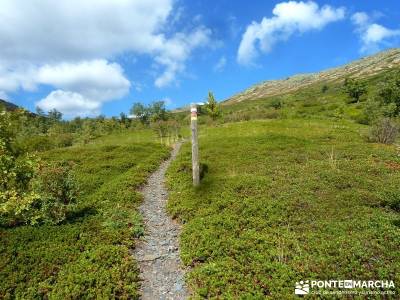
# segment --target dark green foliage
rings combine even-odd
[[[380,85],[377,94],[376,99],[380,104],[383,108],[384,114],[385,116],[390,117],[400,116],[400,71],[398,71],[386,77],[386,78]]]
[[[347,103],[357,103],[359,102],[362,95],[366,94],[367,90],[366,82],[362,82],[358,80],[350,78],[346,78],[343,85],[344,89],[348,96],[349,97]]]
[[[398,169],[400,162],[395,146],[365,143],[360,134],[366,127],[342,120],[337,121],[292,119],[242,122],[215,127],[199,127],[201,161],[208,166],[208,171],[199,188],[193,189],[189,167],[191,161],[190,144],[184,145],[181,153],[171,167],[167,174],[170,193],[168,206],[170,213],[184,223],[181,239],[181,255],[185,264],[191,266],[188,282],[194,293],[194,298],[231,299],[292,299],[296,281],[308,279],[330,280],[334,278],[382,278],[398,282],[400,278],[400,232],[397,226],[399,215],[394,209],[382,208],[380,204],[383,199],[390,200],[390,207],[397,207],[400,177]],[[400,292],[396,284],[396,295]]]
[[[134,238],[143,234],[143,225],[136,209],[142,198],[136,189],[146,181],[149,173],[156,169],[159,163],[169,155],[169,150],[164,146],[146,141],[155,139],[152,135],[148,137],[125,133],[105,139],[98,140],[96,144],[49,151],[41,154],[42,159],[52,161],[65,161],[73,163],[76,176],[81,191],[79,199],[73,211],[67,214],[67,219],[59,225],[21,226],[14,228],[0,228],[0,298],[7,299],[137,299],[139,278],[137,267],[129,251],[134,245]]]
[[[324,84],[321,89],[322,94],[323,93],[326,93],[327,92],[329,88],[328,85]]]
[[[398,190],[393,190],[388,192],[382,193],[382,194],[381,198],[383,199],[381,203],[382,206],[387,206],[391,209],[395,210],[396,212],[400,212],[400,188],[396,189]]]
[[[273,99],[271,102],[270,106],[275,109],[281,109],[283,105],[282,106],[282,101],[279,99]]]
[[[151,104],[147,106],[146,106],[141,103],[134,103],[130,111],[132,115],[133,115],[138,119],[140,120],[142,124],[149,124],[150,120],[151,122],[164,121],[168,118],[167,114],[164,101],[156,101]]]
[[[134,103],[130,111],[130,113],[140,120],[143,124],[147,124],[149,121],[150,113],[148,109],[141,103],[137,102],[139,103]]]
[[[204,109],[207,114],[208,115],[210,116],[212,120],[216,120],[220,115],[221,113],[219,105],[215,99],[215,98],[212,92],[210,91],[209,91],[206,104],[204,105]]]
[[[67,212],[71,211],[78,198],[79,189],[74,175],[71,170],[72,166],[68,164],[54,163],[42,163],[39,167],[31,183],[33,191],[39,196],[38,201],[32,204],[32,208],[29,214],[29,222],[34,224],[41,223],[57,224],[65,220]]]

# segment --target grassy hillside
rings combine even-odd
[[[170,189],[169,211],[184,223],[181,241],[183,263],[192,267],[188,281],[196,297],[213,298],[225,298],[262,299],[266,296],[272,299],[284,299],[293,297],[294,282],[305,279],[388,279],[399,283],[400,265],[400,217],[398,213],[400,172],[400,149],[394,146],[366,143],[362,136],[367,127],[346,121],[287,119],[243,122],[200,128],[200,149],[201,161],[209,167],[198,190],[192,187],[190,169],[190,145],[187,143],[169,171],[168,182]]]
[[[141,218],[137,211],[137,207],[142,198],[136,190],[144,183],[149,173],[156,169],[159,163],[169,155],[169,148],[154,142],[154,134],[149,131],[140,131],[135,133],[129,132],[97,140],[92,144],[85,146],[66,148],[42,153],[42,158],[48,160],[63,160],[73,163],[81,191],[78,207],[68,217],[66,221],[57,226],[22,226],[15,228],[0,228],[1,241],[0,246],[0,299],[109,299],[113,298],[128,299],[137,298],[138,278],[138,271],[129,249],[133,247],[134,237],[140,236],[143,232]]]
[[[348,104],[348,97],[343,90],[343,86],[344,78],[332,82],[322,81],[308,85],[309,86],[290,92],[283,92],[279,95],[256,99],[249,99],[245,101],[222,104],[223,122],[240,121],[255,119],[297,118],[303,118],[343,119],[352,120],[359,123],[366,123],[365,107],[368,98],[374,98],[380,83],[384,81],[386,76],[393,74],[400,69],[395,67],[394,69],[382,71],[370,77],[359,79],[367,85],[367,94],[363,95],[359,103]]]
[[[391,69],[400,68],[400,48],[394,48],[371,55],[342,66],[315,73],[304,74],[300,74],[283,79],[266,81],[256,84],[248,89],[225,100],[223,103],[228,105],[250,100],[255,100],[273,96],[276,96],[304,89],[311,85],[326,84],[336,83],[344,80],[345,77],[349,77],[362,78],[366,79]]]

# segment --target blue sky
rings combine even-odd
[[[387,48],[400,46],[400,9],[397,1],[315,1],[308,2],[292,1],[226,1],[130,0],[116,1],[76,0],[62,1],[40,0],[3,0],[0,9],[0,15],[3,22],[0,31],[0,96],[31,110],[38,106],[46,110],[55,108],[63,112],[67,118],[103,114],[107,116],[117,115],[121,112],[128,113],[133,102],[149,103],[158,100],[165,100],[168,108],[176,108],[192,102],[203,101],[211,89],[218,100],[222,100],[260,81],[283,78],[299,73],[313,72],[340,65]]]

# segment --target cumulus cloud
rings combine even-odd
[[[127,50],[132,50],[139,53],[147,53],[160,48],[163,38],[161,31],[163,25],[167,20],[173,8],[172,0],[126,0],[122,1],[104,0],[62,0],[58,1],[48,0],[3,0],[0,9],[3,24],[0,28],[0,38],[2,58],[14,60],[27,60],[31,62],[46,62],[51,61],[91,59],[101,57],[108,57]]]
[[[174,19],[174,0],[126,0],[122,1],[104,0],[30,0],[3,0],[0,7],[1,24],[0,32],[0,90],[10,93],[19,89],[34,90],[39,84],[46,84],[55,87],[56,91],[48,96],[47,103],[57,104],[56,97],[65,100],[66,95],[75,97],[69,104],[87,102],[89,107],[80,106],[86,111],[94,111],[93,101],[100,103],[123,96],[129,88],[129,83],[120,65],[111,62],[119,55],[131,54],[135,56],[146,55],[152,57],[159,68],[154,84],[159,88],[175,83],[178,75],[185,70],[186,63],[195,49],[209,44],[211,33],[209,29],[202,26],[181,32],[171,32],[170,21]]]
[[[154,60],[165,67],[165,71],[156,79],[155,84],[158,87],[163,87],[168,85],[174,81],[177,73],[184,71],[185,67],[185,63],[194,49],[208,44],[210,40],[211,32],[208,28],[200,27],[188,34],[178,33],[173,37],[163,42],[163,51],[158,54]]]
[[[223,70],[225,67],[227,63],[227,60],[225,56],[222,56],[214,66],[214,68],[213,68],[215,72],[219,72],[223,71]]]
[[[45,65],[38,70],[36,78],[38,83],[51,85],[62,89],[79,93],[90,99],[94,99],[101,102],[122,97],[129,91],[130,83],[125,77],[122,69],[120,65],[115,63],[110,63],[105,60],[95,60],[91,61],[85,61],[77,63],[62,63],[54,65]]]
[[[48,96],[38,102],[37,106],[46,111],[51,111],[49,110],[56,109],[64,113],[67,117],[86,116],[96,115],[100,113],[101,102],[91,100],[78,93],[71,92],[69,91],[57,90],[51,92]]]
[[[356,31],[360,36],[362,44],[360,51],[363,53],[368,53],[378,51],[382,45],[390,45],[390,43],[393,38],[400,37],[400,30],[395,30],[387,28],[379,24],[373,22],[370,16],[364,12],[358,12],[352,15],[351,19],[353,23],[356,27]]]
[[[37,70],[35,78],[37,83],[51,85],[60,89],[53,92],[45,98],[36,103],[36,105],[46,111],[52,109],[56,109],[71,117],[72,116],[92,115],[99,110],[104,102],[120,98],[128,93],[130,86],[130,82],[125,78],[122,68],[117,63],[110,63],[105,60],[95,60],[76,63],[62,63],[54,65],[44,65]],[[71,96],[71,99],[66,99]]]
[[[320,30],[330,23],[343,19],[345,15],[345,8],[335,8],[328,5],[320,7],[314,2],[302,2],[290,1],[280,3],[275,6],[272,12],[273,16],[269,18],[264,17],[259,23],[254,21],[248,26],[242,38],[237,55],[237,59],[240,64],[249,65],[253,63],[259,52],[268,53],[277,42],[286,40],[294,34],[298,33],[300,34],[312,30]]]

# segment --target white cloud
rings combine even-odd
[[[38,70],[36,78],[38,83],[51,85],[62,89],[82,94],[85,97],[101,102],[119,98],[123,96],[129,91],[130,83],[124,76],[121,66],[115,63],[109,63],[105,60],[94,60],[92,61],[85,61],[77,63],[63,63],[55,65],[45,65]]]
[[[71,103],[81,103],[84,99],[88,99],[91,107],[94,100],[100,103],[123,96],[129,87],[129,83],[120,65],[111,62],[119,55],[139,56],[147,55],[153,58],[159,68],[154,84],[159,88],[175,83],[178,75],[185,70],[187,62],[195,49],[209,44],[211,32],[208,28],[200,26],[191,30],[173,33],[170,25],[180,16],[179,8],[174,9],[175,0],[123,0],[119,1],[109,0],[30,0],[1,0],[0,17],[2,21],[0,28],[0,90],[11,92],[21,89],[32,91],[40,84],[46,84],[58,89],[56,95],[60,98],[60,90],[64,92],[63,97],[73,95],[74,99],[78,99],[77,94],[83,97],[78,101],[71,101]],[[45,103],[55,103],[55,94],[48,96],[49,100]]]
[[[223,71],[223,70],[225,67],[227,63],[227,60],[225,56],[222,56],[214,66],[214,68],[213,68],[215,72],[219,72]]]
[[[107,57],[129,50],[139,53],[147,53],[160,49],[163,36],[160,32],[172,11],[173,5],[173,0],[125,0],[121,1],[105,0],[61,0],[57,1],[49,0],[2,0],[0,11],[2,22],[0,29],[0,39],[2,58],[14,60],[27,60],[31,62],[44,62],[64,60],[77,60]]]
[[[62,112],[65,116],[69,117],[84,116],[91,116],[96,115],[100,113],[101,103],[96,101],[91,100],[85,97],[78,93],[60,90],[57,90],[52,92],[45,98],[39,101],[36,105],[45,111],[49,111],[55,109]]]
[[[275,6],[272,12],[273,16],[269,18],[264,17],[260,23],[253,21],[247,28],[242,38],[237,55],[237,59],[240,64],[247,65],[251,65],[258,55],[260,51],[266,53],[270,51],[277,42],[286,40],[292,35],[296,33],[303,33],[312,30],[320,30],[330,23],[343,19],[345,15],[345,8],[336,8],[326,5],[320,8],[316,2],[301,2],[291,1],[280,3]]]
[[[356,27],[356,31],[360,36],[362,42],[362,46],[360,50],[363,53],[368,53],[378,51],[382,45],[386,44],[390,44],[390,40],[396,37],[400,37],[400,30],[389,29],[379,24],[373,22],[371,18],[364,12],[358,12],[352,15],[351,19],[353,23]]]
[[[20,88],[32,91],[36,89],[38,85],[42,84],[49,85],[58,89],[62,90],[63,94],[59,91],[50,94],[45,102],[40,101],[36,104],[46,111],[55,108],[66,114],[70,114],[71,109],[63,104],[56,101],[64,102],[67,96],[72,96],[71,104],[75,103],[86,112],[95,105],[97,110],[104,102],[120,98],[129,92],[130,84],[129,80],[124,76],[121,66],[115,63],[110,63],[105,60],[92,60],[90,61],[82,61],[74,63],[61,63],[51,65],[47,64],[40,67],[28,66],[24,69],[18,67],[11,71],[4,70],[0,70],[0,90],[7,91],[13,91]],[[82,103],[89,103],[89,107],[85,107]]]
[[[210,40],[211,32],[208,28],[200,27],[189,34],[178,33],[170,39],[164,41],[164,50],[156,56],[155,61],[164,66],[165,66],[165,71],[156,79],[155,84],[158,87],[164,87],[174,82],[177,74],[185,70],[185,63],[194,49],[198,47],[206,46]]]
[[[370,20],[369,16],[364,12],[355,12],[351,17],[352,22],[357,25],[359,26],[363,26],[367,24]]]

